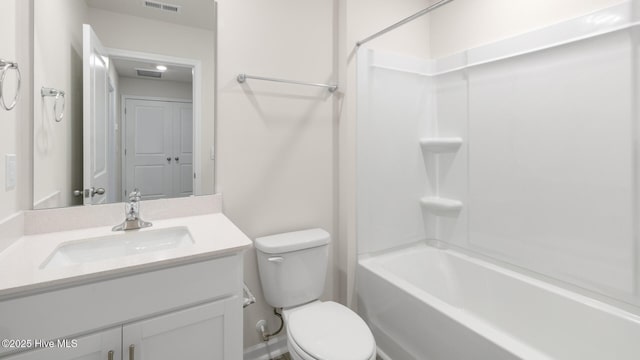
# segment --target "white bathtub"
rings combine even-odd
[[[358,310],[371,327],[382,355],[390,359],[451,360],[548,359],[607,360],[640,359],[640,317],[587,297],[451,250],[443,250],[424,245],[360,260],[358,268]]]

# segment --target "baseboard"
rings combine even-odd
[[[284,354],[288,352],[287,345],[286,336],[282,335],[270,339],[268,342],[264,342],[245,349],[243,359],[245,360],[269,360],[276,357]]]

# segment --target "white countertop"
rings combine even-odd
[[[0,253],[0,299],[4,299],[57,288],[126,275],[133,273],[189,263],[232,254],[251,247],[252,241],[220,212],[208,214],[152,221],[153,227],[134,231],[142,232],[175,227],[187,227],[194,241],[193,246],[132,255],[61,267],[40,269],[42,265],[56,248],[67,242],[111,235],[125,234],[122,232],[111,232],[112,225],[23,236]]]

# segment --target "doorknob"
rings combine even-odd
[[[86,191],[85,197],[93,197],[96,195],[102,195],[106,192],[104,188],[100,188],[96,189],[95,187],[91,187],[91,188],[86,190],[85,193]]]
[[[179,157],[175,157],[174,160],[177,162],[179,162]]]
[[[77,197],[82,195],[82,190],[73,190],[73,194],[76,198]]]

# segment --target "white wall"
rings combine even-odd
[[[109,175],[108,185],[111,190],[107,195],[108,202],[118,202],[123,200],[122,177],[122,167],[121,144],[122,140],[120,135],[121,121],[120,123],[121,113],[121,102],[120,79],[114,66],[109,67],[109,78],[113,87],[113,91],[110,95],[110,101],[115,105],[111,110],[115,112],[110,115],[108,130],[108,167],[107,171]]]
[[[3,109],[0,110],[0,221],[5,218],[21,210],[31,208],[33,202],[32,183],[32,128],[33,104],[29,95],[32,90],[31,50],[33,31],[31,26],[33,15],[33,5],[31,1],[8,0],[3,2],[3,9],[0,13],[0,32],[5,35],[0,43],[0,57],[18,62],[22,75],[22,83],[20,93],[20,100],[14,109],[8,112]],[[14,189],[5,190],[5,154],[17,154],[17,184]],[[7,80],[5,91],[13,94],[11,80]]]
[[[71,192],[75,189],[82,189],[82,31],[81,25],[87,18],[87,8],[85,3],[72,0],[56,1],[34,0],[34,88],[35,92],[34,113],[34,200],[36,208],[68,206],[79,202],[82,198],[74,198]],[[54,121],[54,97],[41,98],[39,90],[43,87],[60,89],[66,93],[64,119],[60,122]]]
[[[1,186],[0,191],[0,220],[12,214],[19,207],[18,202],[18,192],[15,188],[7,190],[5,187],[5,154],[16,154],[18,141],[17,137],[18,133],[18,124],[17,109],[8,112],[0,108],[0,182]],[[0,14],[0,33],[4,34],[8,34],[0,44],[0,58],[12,61],[18,61],[17,57],[16,42],[16,1],[3,1],[3,10]],[[8,92],[6,102],[10,103],[15,87],[15,82],[12,81],[5,84],[6,92]],[[19,161],[24,161],[24,159],[19,159]]]
[[[200,60],[202,64],[203,77],[202,82],[202,113],[201,164],[203,193],[209,194],[214,192],[214,162],[209,157],[211,145],[213,146],[215,126],[215,74],[216,70],[215,59],[215,33],[207,30],[172,24],[168,27],[166,23],[133,16],[125,15],[99,9],[89,8],[89,19],[96,33],[105,47],[172,56]],[[210,18],[214,21],[213,10]]]
[[[334,215],[336,206],[334,177],[335,139],[333,111],[333,98],[326,89],[248,80],[243,86],[237,83],[236,76],[241,73],[313,82],[329,82],[335,79],[333,64],[333,3],[325,0],[304,1],[290,0],[259,1],[255,0],[219,0],[218,5],[218,101],[216,146],[219,161],[216,170],[216,191],[224,195],[224,212],[237,226],[251,238],[282,232],[318,227],[326,229],[336,238]],[[250,249],[245,256],[245,280],[256,296],[258,302],[244,310],[245,348],[261,342],[255,330],[255,324],[260,319],[267,319],[270,331],[274,331],[279,325],[270,307],[264,302],[257,270],[255,251]],[[324,298],[334,298],[333,271],[330,270]]]
[[[456,0],[430,14],[430,24],[428,34],[431,46],[430,53],[430,58],[438,58],[474,47],[535,29],[594,11],[621,2],[621,0],[547,0],[525,1],[503,0]]]
[[[192,100],[192,83],[172,81],[164,81],[148,79],[143,79],[124,77],[119,77],[119,90],[121,95],[140,96],[166,98],[186,100]]]

